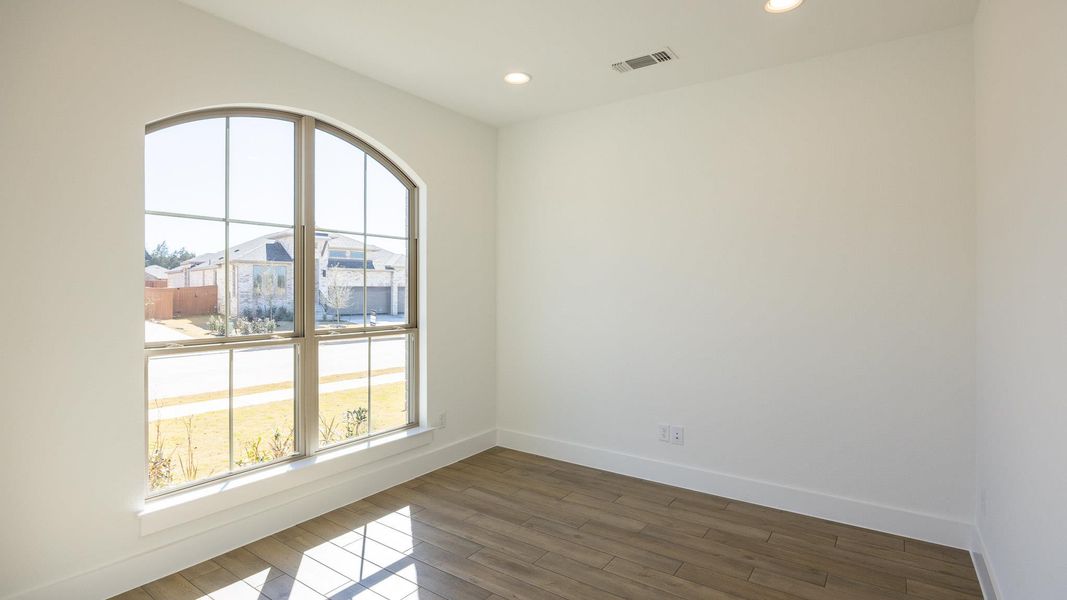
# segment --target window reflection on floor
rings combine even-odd
[[[198,600],[419,600],[439,597],[425,590],[419,590],[419,570],[428,567],[409,557],[417,542],[413,536],[412,507],[404,506],[390,511],[362,501],[325,514],[131,591],[118,597],[124,600],[149,600],[163,598]]]

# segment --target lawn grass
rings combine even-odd
[[[188,417],[166,419],[149,423],[149,452],[161,442],[164,456],[170,458],[172,465],[172,485],[225,473],[229,468],[229,419],[226,409],[194,415],[191,419],[191,437],[187,432]],[[246,447],[257,439],[261,439],[261,449],[265,449],[275,429],[280,430],[285,438],[293,428],[294,407],[291,399],[234,409],[234,461],[245,457]],[[402,426],[407,423],[406,383],[402,381],[371,386],[369,390],[373,403],[371,410],[371,431],[382,431]],[[337,431],[343,431],[343,413],[361,406],[366,407],[368,402],[368,388],[358,388],[322,394],[319,399],[320,415],[328,422],[333,418]],[[195,477],[187,478],[182,468],[189,469],[189,443],[191,439],[192,459],[196,469]],[[285,383],[271,389],[292,388],[292,383]],[[172,399],[161,399],[161,405],[173,404]],[[365,423],[356,435],[366,435]],[[336,380],[354,378],[350,373]],[[382,372],[396,372],[404,369],[387,369]],[[288,450],[292,451],[292,441],[290,437]]]

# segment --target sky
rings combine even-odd
[[[294,124],[285,120],[255,117],[234,117],[230,118],[229,179],[230,218],[271,223],[281,227],[267,227],[230,224],[231,246],[292,225],[294,208]],[[177,125],[146,135],[145,156],[145,209],[196,216],[224,217],[226,208],[226,119],[216,117]],[[354,146],[324,131],[315,131],[315,154],[316,226],[371,235],[406,236],[407,189],[386,168]],[[225,224],[205,220],[145,215],[145,247],[150,250],[164,240],[172,251],[182,247],[196,254],[221,251],[225,245]],[[368,237],[368,244],[404,254],[407,248],[403,241]],[[362,197],[366,178],[366,208]],[[368,226],[364,230],[364,209]]]

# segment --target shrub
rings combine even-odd
[[[276,323],[274,319],[266,318],[258,318],[248,319],[244,317],[238,317],[234,322],[234,332],[241,335],[246,335],[272,333],[276,330]]]
[[[261,441],[261,437],[257,437],[256,439],[245,443],[245,457],[237,458],[235,462],[237,466],[245,466],[264,462],[268,459],[266,453],[262,451],[260,447]]]
[[[346,411],[341,415],[343,431],[339,428],[336,417],[331,417],[329,421],[320,416],[320,435],[322,445],[351,439],[359,436],[369,417],[369,410],[365,407],[358,407],[353,410]]]
[[[269,449],[273,458],[280,458],[293,453],[295,449],[293,445],[294,431],[290,426],[287,436],[283,437],[279,428],[274,427],[269,442]]]
[[[168,454],[164,453],[165,440],[162,439],[160,424],[157,420],[155,426],[156,430],[155,435],[155,441],[148,457],[148,473],[150,488],[152,490],[157,490],[169,486],[173,481],[173,459],[172,461],[173,450]]]
[[[242,318],[250,321],[260,319],[278,321],[290,321],[294,320],[294,314],[292,310],[285,306],[269,307],[257,307],[253,308],[245,308],[242,312]]]
[[[275,319],[262,315],[257,311],[245,310],[242,316],[234,319],[232,330],[234,334],[245,335],[272,333],[277,329],[277,323]],[[213,334],[219,336],[226,336],[227,329],[225,317],[217,314],[209,317],[207,324],[208,330]]]
[[[222,315],[216,314],[210,317],[207,324],[209,331],[215,335],[220,336],[224,336],[226,333],[226,323],[225,319]]]
[[[258,436],[255,440],[245,442],[244,446],[245,456],[236,460],[238,466],[247,466],[267,462],[285,457],[292,453],[293,429],[289,429],[288,433],[284,436],[278,428],[274,427],[271,436],[268,440],[266,447],[263,447],[262,436]]]
[[[347,438],[351,438],[359,435],[360,427],[366,423],[368,418],[368,409],[365,407],[359,407],[354,410],[346,411],[343,416]]]

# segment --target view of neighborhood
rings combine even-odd
[[[296,278],[300,255],[294,230],[295,200],[294,122],[285,119],[236,115],[181,123],[147,134],[145,152],[144,326],[146,349],[192,340],[208,342],[197,347],[149,354],[147,376],[148,478],[151,491],[159,491],[287,457],[298,451],[296,378],[299,342],[269,340],[246,348],[228,344],[237,336],[293,332],[300,285]],[[305,280],[314,284],[314,304],[307,307],[319,329],[407,322],[408,286],[408,189],[393,173],[354,145],[326,131],[315,130],[315,249]],[[408,362],[415,342],[412,334],[402,333],[380,337],[318,342],[318,413],[306,417],[317,424],[318,446],[326,446],[402,427],[410,422]]]
[[[169,242],[161,242],[151,251],[145,249],[145,341],[155,342],[223,335],[228,331],[230,335],[292,331],[294,315],[294,237],[292,228],[271,231],[232,246],[228,266],[222,250],[192,256],[184,246],[173,252],[169,250]],[[319,233],[316,237],[315,272],[316,290],[315,321],[324,326],[387,322],[403,322],[406,316],[407,296],[406,240],[368,238],[368,242],[343,234]],[[225,324],[226,285],[229,289],[229,324]],[[149,217],[162,220],[172,217]]]

